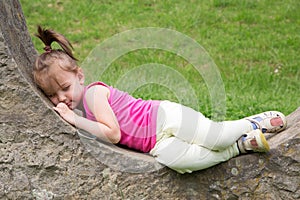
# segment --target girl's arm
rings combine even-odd
[[[101,124],[101,131],[114,143],[118,143],[120,140],[121,136],[119,124],[115,115],[108,101],[108,99],[110,95],[110,90],[106,87],[101,85],[97,85],[92,87],[87,90],[85,98],[86,98],[86,102],[90,110],[94,115],[97,121],[97,122]]]
[[[78,115],[77,115],[71,110],[63,103],[59,103],[54,109],[59,112],[59,113],[66,121],[75,126],[81,129],[85,130],[89,132],[97,137],[102,140],[107,141],[114,143],[118,143],[121,137],[119,125],[113,112],[108,102],[109,94],[109,89],[103,86],[94,86],[88,89],[85,96],[87,104],[90,110],[94,115],[97,121],[92,121]]]

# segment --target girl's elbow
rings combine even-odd
[[[120,142],[121,138],[121,133],[120,129],[114,129],[116,130],[112,130],[112,131],[109,138],[110,138],[110,141],[114,144],[116,144]]]

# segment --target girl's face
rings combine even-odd
[[[80,68],[75,72],[66,71],[62,69],[58,68],[54,69],[51,69],[50,74],[49,78],[48,76],[48,81],[47,88],[43,88],[45,93],[54,105],[56,105],[61,102],[66,104],[71,110],[75,109],[78,105],[80,105],[83,97],[84,85],[84,75],[81,69]]]

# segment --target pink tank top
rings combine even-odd
[[[121,132],[121,138],[119,144],[124,145],[130,148],[144,152],[149,152],[153,148],[156,143],[156,127],[157,113],[160,101],[152,100],[147,100],[137,99],[131,96],[127,93],[116,89],[101,82],[95,82],[85,87],[84,94],[83,103],[86,114],[86,118],[91,120],[96,121],[96,119],[93,114],[89,109],[86,102],[85,98],[85,94],[88,88],[97,85],[102,85],[109,88],[110,92],[110,96],[108,101],[119,123],[120,128]]]

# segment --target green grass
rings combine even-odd
[[[87,1],[75,0],[54,1],[44,0],[21,0],[22,7],[33,42],[38,51],[42,51],[42,43],[33,36],[36,31],[36,26],[39,24],[64,34],[73,44],[75,48],[75,54],[80,60],[79,65],[97,45],[116,34],[137,28],[150,27],[168,28],[184,34],[192,38],[205,48],[220,70],[226,93],[226,119],[237,119],[252,114],[267,110],[279,110],[286,114],[290,113],[300,106],[300,63],[299,58],[300,36],[300,0],[211,0],[199,1],[195,0],[183,1],[138,1],[134,0],[114,1],[101,1],[91,0]],[[157,49],[144,49],[131,52],[115,60],[107,71],[99,79],[113,85],[126,73],[138,66],[149,63],[159,63],[170,67],[181,74],[191,85],[197,96],[197,106],[192,106],[210,117],[212,108],[209,92],[201,76],[188,61],[175,54]],[[132,94],[137,97],[157,99],[169,99],[173,101],[179,101],[176,95],[178,91],[172,90],[168,87],[155,84],[148,84],[138,89]]]

